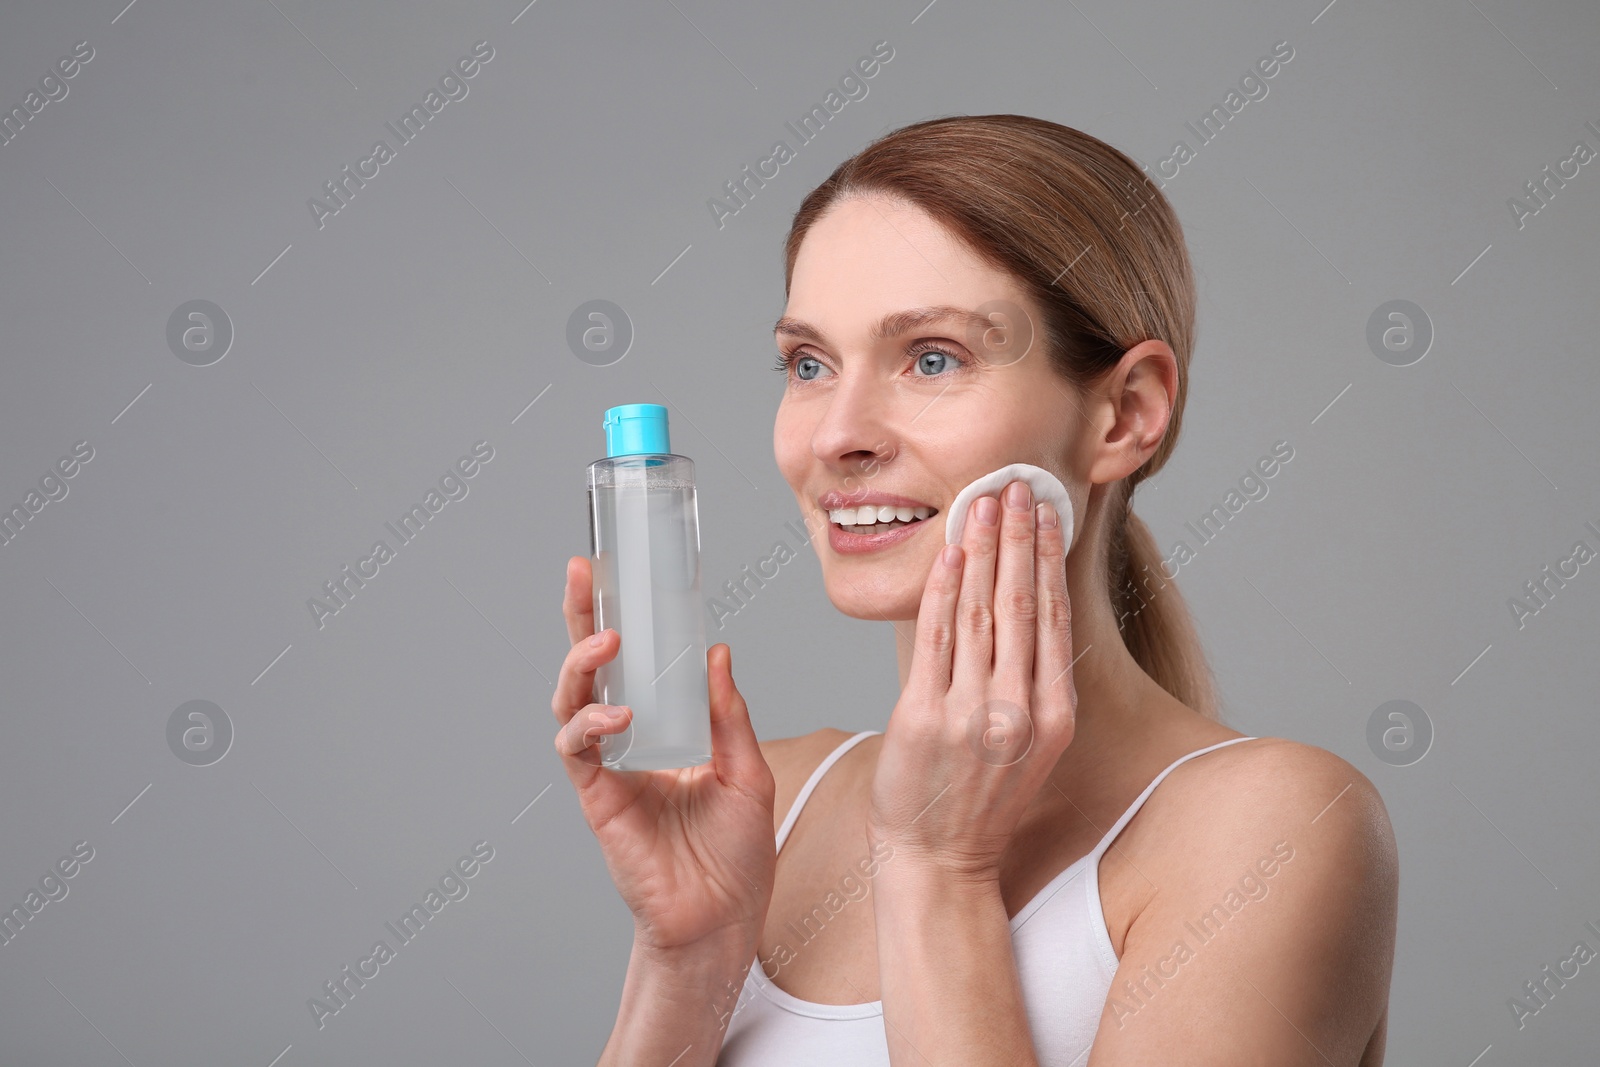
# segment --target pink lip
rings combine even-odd
[[[913,536],[922,526],[930,525],[933,515],[928,519],[915,521],[877,534],[866,535],[847,532],[836,524],[829,523],[829,542],[832,549],[841,554],[858,554],[874,552],[901,542]]]
[[[846,494],[838,491],[830,491],[820,495],[817,499],[818,505],[825,511],[836,509],[869,505],[897,507],[934,507],[925,502],[894,494],[879,492]]]

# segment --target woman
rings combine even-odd
[[[1129,509],[1133,488],[1165,463],[1178,437],[1194,334],[1195,294],[1181,230],[1169,204],[1126,155],[1076,130],[1026,116],[998,115],[927,120],[888,134],[843,164],[801,204],[787,242],[787,306],[776,332],[786,384],[774,431],[775,458],[810,524],[830,600],[848,616],[893,622],[902,692],[882,733],[830,730],[758,744],[724,643],[708,651],[714,760],[692,770],[621,773],[599,766],[594,745],[627,727],[629,711],[590,703],[593,671],[619,651],[616,631],[593,632],[589,560],[570,559],[563,607],[573,645],[556,684],[557,748],[637,929],[618,1018],[602,1064],[801,1064],[1376,1065],[1382,1062],[1399,879],[1392,830],[1377,790],[1351,764],[1323,750],[1281,739],[1248,737],[1219,723],[1200,644],[1148,531]],[[1067,486],[1075,533],[1020,481],[972,504],[957,547],[944,548],[946,510],[968,482],[1016,461],[1047,468]],[[842,698],[819,672],[816,702]],[[896,513],[893,528],[860,529]]]

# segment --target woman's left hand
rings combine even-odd
[[[909,678],[887,726],[871,790],[867,829],[870,844],[890,843],[896,857],[937,875],[966,879],[995,879],[1012,833],[1074,735],[1077,696],[1072,675],[1070,611],[1061,525],[1039,526],[1038,511],[1054,512],[1048,503],[1035,507],[1026,482],[1007,485],[1000,501],[989,495],[972,501],[959,548],[947,545],[933,564],[920,605]],[[984,524],[979,508],[993,506],[997,521]],[[1020,506],[1005,502],[1013,493]]]

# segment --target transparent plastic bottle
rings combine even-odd
[[[695,766],[712,758],[705,627],[700,591],[700,550],[694,462],[670,451],[666,407],[656,404],[629,404],[607,409],[604,419],[607,456],[589,465],[588,480],[595,629],[614,628],[622,636],[616,657],[596,670],[593,699],[601,704],[630,706],[633,716],[628,729],[596,744],[604,766],[620,770],[646,770]]]

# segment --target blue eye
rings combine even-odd
[[[950,369],[952,362],[961,362],[949,352],[930,343],[925,343],[926,347],[913,350],[919,353],[916,358],[916,367],[929,372],[926,376],[936,376]]]
[[[927,373],[916,375],[930,377],[938,376],[951,370],[965,367],[967,361],[939,346],[939,342],[922,342],[910,349],[916,366]],[[792,373],[797,380],[808,382],[815,380],[826,367],[821,361],[812,356],[798,351],[786,352],[779,351],[772,368],[781,373]],[[812,372],[807,374],[808,366]]]
[[[773,370],[787,374],[791,368],[807,363],[816,364],[820,369],[821,363],[813,357],[794,351],[780,351],[777,356],[773,365]],[[794,375],[801,380],[812,381],[803,372],[796,370]]]

